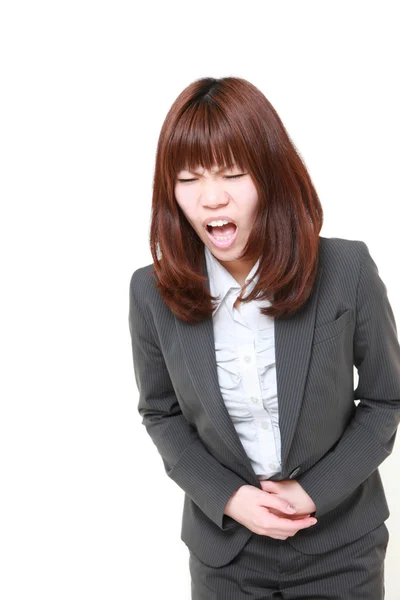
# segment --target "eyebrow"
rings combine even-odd
[[[197,173],[194,171],[192,171],[188,168],[183,168],[182,170],[198,176],[202,176],[202,174],[198,173]],[[222,167],[222,168],[215,171],[213,172],[215,173],[219,173],[230,169],[227,167]],[[237,167],[237,166],[235,163],[231,168],[233,169]]]

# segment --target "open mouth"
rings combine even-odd
[[[219,248],[225,248],[231,246],[236,238],[238,230],[237,226],[231,222],[221,226],[217,226],[213,227],[209,225],[206,226],[206,230],[209,237],[214,245]]]

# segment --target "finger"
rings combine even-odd
[[[289,520],[291,521],[289,529],[291,529],[297,532],[300,529],[304,529],[314,525],[317,523],[317,519],[316,519],[312,517],[305,517],[303,518],[294,520],[290,519]],[[285,524],[283,528],[286,529],[286,524],[288,520],[289,519],[285,519],[281,521]]]
[[[311,517],[307,517],[295,520],[294,520],[289,517],[279,517],[271,513],[269,515],[271,526],[275,526],[281,530],[287,533],[293,533],[301,529],[309,527],[317,523],[317,519]]]
[[[291,520],[301,519],[306,517],[310,517],[311,513],[295,513],[290,516]],[[283,517],[287,518],[286,514],[280,511],[273,508],[268,508],[269,511],[279,517]]]
[[[268,508],[272,508],[277,510],[288,514],[292,514],[296,512],[296,509],[286,500],[278,496],[279,495],[274,495],[270,493],[266,493],[261,496],[260,504]]]

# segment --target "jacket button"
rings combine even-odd
[[[299,472],[300,471],[300,467],[295,468],[291,473],[290,472],[289,479],[293,479]]]

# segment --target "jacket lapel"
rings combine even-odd
[[[312,344],[319,290],[323,267],[319,266],[312,293],[305,305],[294,315],[288,319],[275,319],[275,346],[278,402],[279,410],[279,423],[281,435],[281,448],[282,470],[286,473],[286,463],[296,427],[301,407],[312,348]]]
[[[320,280],[322,268],[320,264],[312,293],[305,305],[290,318],[274,320],[277,385],[281,439],[282,467],[283,475],[286,479],[286,464],[301,406],[310,358]],[[254,477],[254,471],[226,408],[219,385],[216,361],[213,325],[212,316],[198,323],[187,323],[175,317],[176,327],[186,367],[200,401],[223,441],[242,464],[248,467]],[[205,260],[202,273],[208,277]],[[209,279],[206,284],[209,290]]]

